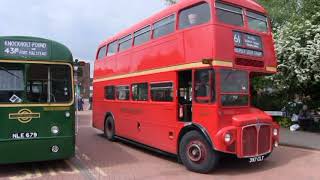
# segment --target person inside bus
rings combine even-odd
[[[190,25],[191,26],[196,25],[198,21],[198,14],[192,13],[187,16],[188,17],[188,21]]]

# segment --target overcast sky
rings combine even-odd
[[[69,47],[75,58],[93,61],[98,44],[112,35],[122,30],[159,11],[165,7],[165,3],[161,0],[1,0],[0,5],[0,36],[15,35],[37,36],[54,40],[62,43]]]

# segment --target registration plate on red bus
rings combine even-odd
[[[258,157],[253,157],[249,158],[249,163],[253,163],[260,162],[264,160],[264,156],[256,156]]]
[[[12,135],[12,139],[29,139],[36,138],[38,137],[38,133],[36,132],[22,132],[20,133],[13,133]]]

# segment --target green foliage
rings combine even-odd
[[[277,117],[275,118],[276,122],[278,122],[281,127],[287,128],[291,126],[292,124],[291,119],[290,119],[286,117]]]
[[[318,12],[319,12],[320,8],[320,1],[318,0],[258,0],[258,1],[262,6],[266,8],[269,14],[274,26],[282,25],[283,24],[287,22],[292,22],[301,19],[309,17]]]

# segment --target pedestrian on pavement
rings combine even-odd
[[[303,105],[303,106],[299,113],[298,118],[299,123],[300,127],[304,130],[311,130],[313,123],[312,124],[313,120],[313,119],[307,105]]]
[[[78,109],[79,111],[83,111],[83,106],[84,102],[82,97],[80,96],[79,95],[78,102]]]

